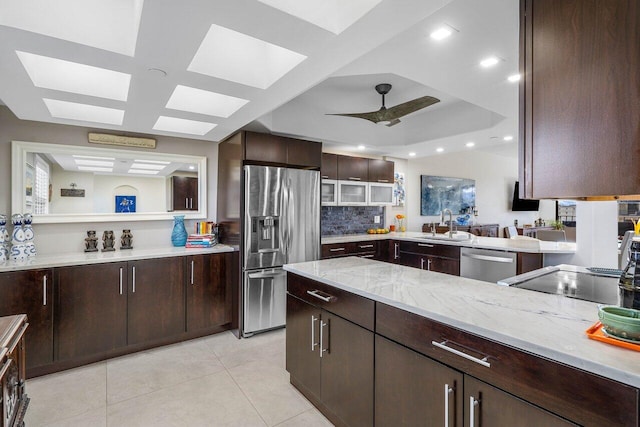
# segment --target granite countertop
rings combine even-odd
[[[589,339],[584,332],[598,320],[598,308],[597,304],[565,297],[503,286],[490,283],[355,257],[345,257],[316,261],[284,265],[285,270],[452,326],[471,333],[506,344],[519,349],[633,386],[640,388],[640,353]]]
[[[474,236],[470,239],[461,241],[437,239],[430,239],[430,233],[414,232],[391,232],[386,234],[358,234],[335,236],[323,236],[320,243],[324,244],[345,243],[352,242],[374,240],[390,240],[388,239],[411,241],[425,242],[455,246],[499,250],[513,252],[518,252],[552,254],[572,254],[576,252],[576,243],[570,242],[556,242],[542,241],[534,239],[513,239],[490,237],[484,237]]]
[[[211,248],[161,247],[163,248],[143,249],[119,250],[108,252],[101,252],[79,253],[75,252],[46,255],[40,255],[21,261],[10,261],[0,262],[0,272],[16,271],[21,270],[92,264],[127,261],[132,260],[157,258],[226,252],[230,252],[237,250],[230,246],[219,244]]]

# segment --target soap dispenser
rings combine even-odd
[[[635,234],[629,248],[629,261],[622,273],[619,282],[619,286],[620,306],[627,308],[640,309],[640,235]]]

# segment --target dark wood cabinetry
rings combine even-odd
[[[331,244],[323,244],[321,247],[322,259],[350,256],[357,256],[365,258],[379,259],[381,258],[379,249],[381,242],[377,241],[362,241],[358,242],[354,242]]]
[[[263,163],[269,163],[309,168],[320,168],[322,160],[322,144],[313,142],[269,134],[250,132],[241,132],[244,136],[244,160]]]
[[[174,211],[185,210],[198,210],[199,199],[198,198],[198,178],[181,176],[171,176],[172,192],[172,208]]]
[[[178,335],[185,331],[185,302],[184,267],[184,258],[180,257],[132,261],[128,262],[129,272],[127,323],[127,341],[128,345],[143,343]]]
[[[422,242],[390,241],[392,248],[390,252],[390,261],[394,263],[425,270],[460,276],[460,247]]]
[[[375,159],[368,159],[368,181],[372,182],[383,183],[394,183],[394,162],[390,161]]]
[[[53,274],[51,268],[41,270],[30,270],[0,273],[0,316],[6,316],[22,314],[26,314],[29,325],[26,334],[26,368],[28,376],[32,376],[34,368],[53,362]]]
[[[56,360],[66,360],[107,353],[112,350],[126,346],[127,342],[127,263],[110,263],[81,266],[55,268],[55,317],[54,338]],[[151,318],[155,315],[150,312],[147,316]]]
[[[369,166],[369,159],[365,158],[345,156],[338,156],[337,163],[338,180],[343,180],[360,181],[365,182],[369,180],[368,170]]]
[[[325,179],[336,180],[338,179],[337,164],[338,155],[329,153],[322,153],[321,179]]]
[[[374,333],[366,327],[373,327],[374,305],[372,301],[332,288],[332,294],[326,293],[328,287],[289,273],[288,278],[287,313],[287,369],[291,376],[291,381],[305,396],[322,409],[326,416],[335,424],[341,426],[373,426],[373,387]]]
[[[232,293],[232,279],[231,275],[232,263],[232,253],[222,253],[220,254],[210,254],[194,255],[187,257],[187,272],[188,278],[186,292],[186,328],[188,332],[206,329],[231,323]]]
[[[640,4],[635,0],[612,0],[603,2],[595,0],[521,0],[520,41],[520,113],[519,164],[521,196],[529,198],[566,198],[617,195],[637,195],[640,191],[638,186],[640,157],[640,107],[637,90],[640,85],[640,31]]]

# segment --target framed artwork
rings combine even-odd
[[[463,214],[468,213],[470,208],[475,207],[475,180],[460,178],[443,177],[437,176],[421,175],[421,216],[432,216],[439,215],[445,209],[450,209],[454,215]]]
[[[393,206],[399,206],[401,207],[405,205],[405,180],[404,173],[400,172],[395,172],[394,175],[393,200]]]
[[[136,196],[122,195],[115,195],[115,213],[132,213],[136,212]]]

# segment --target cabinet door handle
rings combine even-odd
[[[431,244],[421,243],[416,244],[421,247],[427,247],[432,248],[435,246]]]
[[[194,285],[194,260],[191,260],[191,285]]]
[[[432,261],[433,260],[429,258],[427,261],[427,270],[430,271],[431,271]]]
[[[188,199],[190,200],[190,209],[193,209],[193,198]]]
[[[43,277],[43,306],[46,306],[47,304],[47,281],[48,279],[46,273]]]
[[[325,302],[331,302],[337,299],[336,297],[330,295],[325,293],[318,290],[312,290],[314,291],[307,290],[307,294],[308,294],[317,298]],[[325,295],[320,295],[323,294]]]
[[[350,180],[359,181],[362,179],[359,177],[349,177],[348,179]]]
[[[132,268],[132,292],[135,293],[136,291],[136,268],[134,265]]]
[[[449,347],[445,344],[449,341],[445,340],[441,342],[432,341],[432,345],[433,345],[444,350],[457,355],[466,359],[474,362],[486,367],[490,368],[490,364],[487,360],[489,356],[485,356],[482,360],[477,358],[469,355],[453,348]]]
[[[185,198],[185,209],[188,209],[188,198]]]
[[[324,348],[324,337],[323,330],[324,326],[328,326],[328,322],[324,323],[321,319],[320,322],[320,337],[319,350],[320,356],[322,359],[324,352],[328,352],[328,345],[327,348]]]
[[[469,423],[470,427],[475,427],[475,408],[479,405],[479,401],[477,400],[472,396],[470,396],[469,405]]]
[[[318,344],[315,340],[315,322],[319,319],[312,315],[311,318],[311,352],[313,352]]]
[[[444,387],[444,427],[449,427],[449,417],[450,419],[449,410],[449,395],[453,393],[454,389],[447,384],[445,384]]]
[[[329,251],[332,252],[345,251],[345,248],[343,247],[339,247],[341,248],[330,248]]]
[[[327,175],[322,175],[321,178],[323,179],[327,179],[330,177]]]
[[[119,294],[122,295],[123,293],[123,267],[120,267],[119,272]]]
[[[394,245],[394,259],[399,259],[399,245],[400,244],[396,243]]]
[[[424,270],[424,260],[425,262],[424,258],[421,258],[421,260],[420,269]]]
[[[378,179],[377,182],[382,183],[387,183],[390,181],[386,179]]]
[[[359,248],[363,249],[368,248],[373,248],[374,246],[373,244],[370,244],[366,245],[359,245]]]

